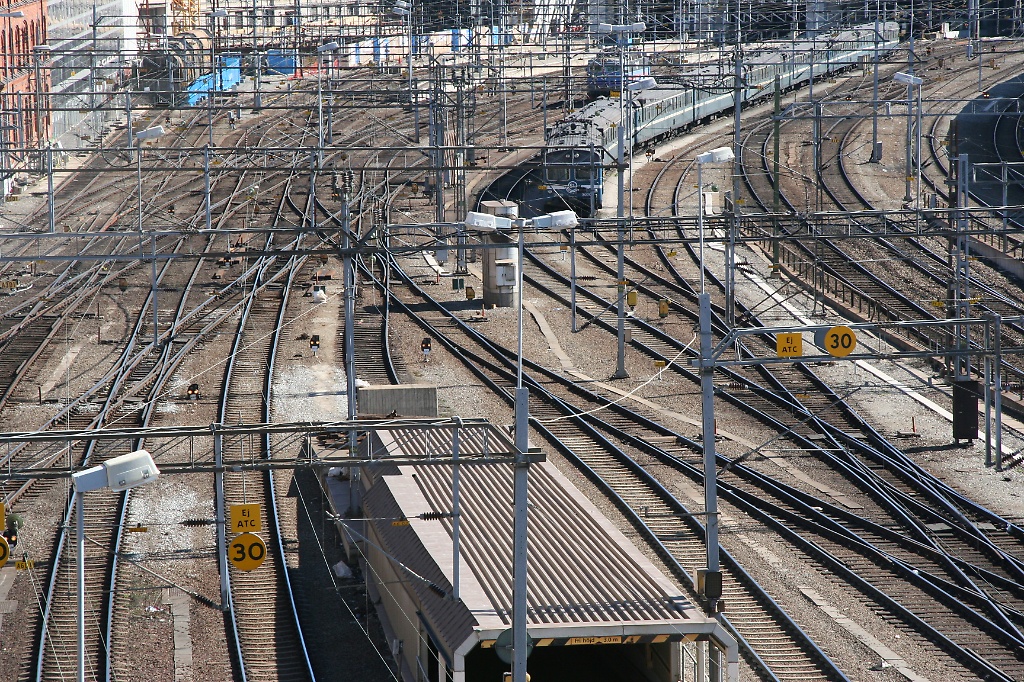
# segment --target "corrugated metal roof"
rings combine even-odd
[[[370,456],[387,456],[402,457],[408,455],[417,455],[436,456],[440,458],[452,458],[455,424],[446,422],[438,422],[436,427],[428,429],[409,428],[378,430]],[[509,455],[515,452],[514,444],[506,432],[495,426],[476,423],[458,429],[460,456],[486,456]]]
[[[666,633],[687,631],[709,620],[629,540],[552,465],[545,463],[531,466],[529,476],[528,603],[530,627],[543,629],[547,638],[562,630],[570,637],[612,626],[663,626]],[[475,630],[479,638],[490,637],[511,626],[513,533],[513,467],[505,463],[460,466],[460,532],[461,538],[460,603],[436,595],[423,580],[410,579],[408,585],[419,597],[422,614],[450,651],[458,649]],[[418,574],[450,594],[452,587],[452,519],[424,520],[415,517],[425,512],[452,512],[452,466],[398,466],[399,475],[381,475],[363,500],[367,516],[379,519],[408,518],[411,525],[395,527],[385,520],[375,524],[385,550]],[[416,454],[415,447],[424,442],[408,433],[391,440],[409,448],[404,455]]]

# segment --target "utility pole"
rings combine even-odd
[[[881,146],[878,137],[878,100],[879,78],[878,50],[879,44],[879,29],[880,31],[878,2],[876,1],[876,8],[874,24],[873,86],[872,95],[872,144],[871,153],[869,161],[873,163],[879,163],[882,157]]]
[[[734,76],[734,138],[733,145],[735,152],[732,168],[732,190],[731,213],[729,218],[728,237],[726,245],[725,272],[725,321],[727,326],[731,327],[735,326],[735,243],[738,224],[741,186],[742,162],[741,116],[743,93],[743,65],[741,20],[742,0],[737,0],[735,23]]]
[[[781,99],[780,76],[776,74],[774,84],[774,121],[773,144],[773,213],[777,216],[780,212],[780,159]],[[773,221],[773,238],[772,247],[772,275],[780,275],[780,256],[779,227],[777,217]]]

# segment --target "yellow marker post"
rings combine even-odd
[[[798,333],[781,333],[777,335],[776,349],[778,357],[798,357],[803,355],[802,348],[802,334]]]
[[[235,505],[230,505],[230,531],[236,533],[247,533],[262,531],[261,519],[260,514],[261,508],[259,504],[237,504]]]

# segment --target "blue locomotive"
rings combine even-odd
[[[736,91],[728,74],[723,78],[718,64],[695,67],[676,76],[671,83],[664,83],[623,100],[600,97],[547,129],[542,159],[543,180],[538,189],[543,210],[571,208],[585,212],[602,207],[603,170],[616,164],[618,152],[618,128],[625,119],[628,138],[624,145],[626,154],[637,148],[652,145],[733,109]],[[763,43],[744,57],[742,86],[739,91],[741,103],[752,103],[771,97],[776,75],[784,91],[807,84],[811,79],[845,70],[863,61],[884,57],[898,46],[899,26],[894,21],[880,24],[877,38],[872,23],[802,41]]]
[[[642,53],[631,51],[627,51],[621,54],[616,50],[609,50],[599,54],[588,62],[586,70],[588,96],[592,98],[603,95],[609,95],[620,90],[624,83],[628,85],[650,75],[651,69],[648,58]]]

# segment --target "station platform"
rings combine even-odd
[[[512,624],[513,467],[510,463],[459,464],[459,569],[453,542],[453,466],[449,463],[398,466],[386,463],[362,469],[349,481],[325,481],[342,535],[359,557],[404,679],[447,679],[457,682],[500,680],[510,666],[500,658],[495,646],[503,632],[508,638]],[[717,620],[707,616],[553,465],[545,461],[529,466],[528,632],[534,644],[527,666],[533,679],[588,679],[665,682],[693,679],[693,641],[710,641],[721,654],[723,679],[738,679],[738,654],[736,642]],[[428,436],[406,428],[372,432],[361,445],[364,458],[372,453],[397,458],[431,457],[451,461],[452,443],[435,431]],[[496,427],[485,439],[460,436],[459,457],[513,451],[515,445]]]

